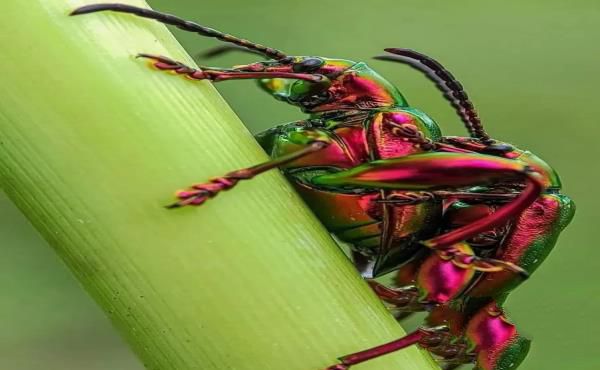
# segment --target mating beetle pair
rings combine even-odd
[[[262,89],[277,99],[299,107],[309,118],[279,126],[256,135],[259,142],[273,159],[268,162],[233,172],[178,193],[179,201],[171,206],[200,205],[217,194],[270,169],[280,168],[329,231],[351,246],[354,264],[363,276],[369,279],[397,269],[397,287],[387,287],[370,280],[371,288],[400,315],[418,311],[429,310],[426,326],[396,341],[339,358],[340,362],[327,369],[343,369],[416,343],[439,357],[447,370],[468,362],[483,370],[503,370],[517,367],[527,353],[530,344],[506,317],[501,306],[509,292],[538,267],[553,247],[559,234],[573,216],[574,203],[560,192],[560,182],[555,171],[535,155],[491,138],[485,131],[475,109],[458,81],[442,66],[430,57],[408,49],[385,49],[389,54],[377,58],[410,64],[433,80],[456,110],[471,137],[444,137],[435,122],[424,113],[409,106],[399,90],[362,62],[318,57],[289,56],[281,51],[232,36],[164,13],[122,4],[98,4],[79,8],[71,14],[76,15],[108,10],[133,14],[233,44],[235,48],[263,55],[270,60],[231,68],[204,67],[196,69],[162,56],[139,54],[160,70],[173,71],[194,80],[222,81],[236,79],[256,79]],[[230,47],[216,49],[213,54],[229,51]]]

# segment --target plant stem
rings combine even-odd
[[[114,323],[149,369],[283,369],[316,370],[334,362],[336,357],[400,337],[403,332],[367,287],[321,226],[276,170],[245,183],[198,208],[165,210],[175,189],[266,160],[265,154],[209,83],[195,82],[150,69],[144,61],[133,58],[139,52],[162,54],[192,64],[191,60],[163,25],[126,15],[103,13],[69,18],[68,12],[91,1],[75,0],[8,1],[0,13],[0,42],[2,46],[0,100],[0,185],[53,247]],[[361,369],[430,369],[436,366],[413,347],[357,367]],[[140,1],[126,1],[135,5],[146,5]]]

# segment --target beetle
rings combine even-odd
[[[353,263],[364,278],[370,279],[397,270],[397,287],[387,287],[369,279],[373,291],[393,308],[405,313],[423,310],[430,311],[426,326],[396,341],[343,357],[327,369],[346,369],[355,364],[416,344],[427,349],[453,367],[473,361],[478,369],[503,370],[516,367],[527,353],[529,343],[508,320],[501,307],[509,292],[538,267],[553,247],[559,234],[573,216],[574,202],[560,193],[561,185],[557,174],[549,165],[531,153],[491,138],[484,129],[476,110],[462,86],[451,73],[431,57],[409,49],[390,48],[377,59],[405,63],[417,69],[433,80],[456,111],[469,133],[470,137],[444,137],[436,122],[423,112],[411,106],[398,89],[363,62],[312,56],[291,56],[279,50],[236,37],[169,14],[123,4],[95,4],[77,8],[72,15],[109,11],[133,14],[233,44],[237,48],[262,55],[269,60],[227,68],[206,67],[194,68],[164,56],[138,54],[160,70],[174,72],[193,80],[223,81],[254,78],[262,90],[277,99],[297,107],[309,118],[277,126],[255,136],[272,159],[267,162],[234,171],[178,192],[178,201],[168,208],[203,204],[220,193],[271,169],[279,168],[330,232],[351,246]],[[213,56],[232,49],[224,47],[211,51]]]

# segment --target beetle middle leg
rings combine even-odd
[[[176,195],[180,200],[168,206],[168,208],[175,208],[188,205],[198,205],[202,204],[207,200],[216,196],[219,192],[233,188],[239,181],[251,179],[257,175],[272,169],[294,161],[298,159],[323,149],[330,144],[324,137],[309,141],[306,146],[297,151],[251,167],[245,168],[230,172],[222,176],[211,179],[210,182],[193,185],[187,190],[179,191]]]

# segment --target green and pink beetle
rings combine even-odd
[[[75,9],[72,15],[106,11],[129,13],[234,44],[211,51],[211,56],[236,49],[260,54],[270,60],[229,68],[203,67],[196,69],[165,57],[143,54],[158,70],[173,71],[194,80],[222,81],[240,79],[255,79],[261,88],[278,100],[297,106],[308,115],[306,119],[278,126],[257,135],[257,139],[273,160],[232,172],[177,193],[179,199],[171,208],[202,204],[222,191],[232,189],[238,182],[275,168],[280,169],[330,232],[352,247],[352,260],[377,295],[402,317],[415,311],[429,311],[426,325],[398,340],[342,357],[328,369],[347,369],[354,365],[415,344],[427,349],[449,370],[469,362],[483,370],[504,370],[516,368],[527,354],[530,343],[507,318],[501,307],[508,294],[542,263],[573,216],[575,208],[572,200],[560,193],[561,183],[555,171],[541,159],[529,152],[491,138],[485,131],[473,105],[459,82],[439,63],[426,55],[407,49],[385,49],[389,53],[376,59],[401,62],[416,68],[433,81],[456,110],[469,132],[470,137],[446,137],[430,117],[409,105],[398,89],[362,62],[311,56],[289,56],[281,51],[229,35],[171,15],[123,4],[96,4]],[[397,270],[395,287],[385,286],[370,279]]]

